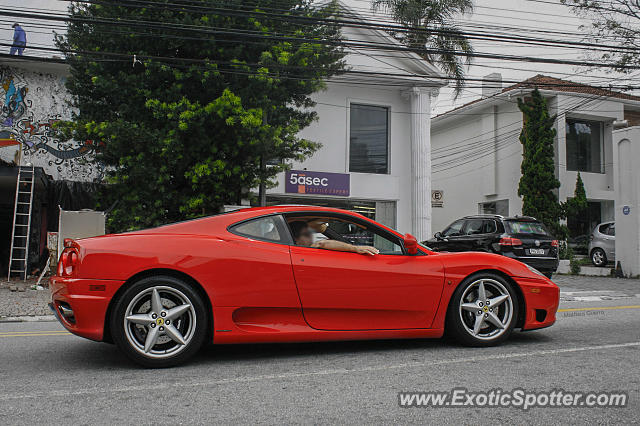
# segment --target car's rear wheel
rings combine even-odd
[[[167,367],[182,363],[195,354],[202,345],[206,334],[207,326],[207,318],[205,306],[197,291],[190,285],[179,279],[169,276],[155,276],[145,278],[131,285],[116,301],[110,321],[111,332],[115,343],[132,360],[146,367]]]
[[[603,249],[599,248],[596,248],[592,250],[591,255],[591,260],[594,265],[600,267],[605,266],[607,263],[607,259],[606,254]]]
[[[499,275],[490,273],[481,273],[469,277],[456,289],[450,303],[447,321],[447,331],[462,344],[470,346],[492,346],[500,343],[507,339],[512,332],[518,318],[518,302],[515,291],[509,282]]]

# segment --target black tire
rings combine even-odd
[[[209,325],[205,305],[197,290],[191,285],[177,278],[170,276],[160,275],[144,278],[130,285],[116,300],[110,319],[110,328],[113,341],[124,354],[133,361],[147,368],[161,368],[173,366],[183,363],[195,354],[202,346],[206,336]],[[154,288],[160,288],[159,292],[164,310],[168,312],[167,303],[165,297],[173,296],[172,291],[183,296],[194,310],[176,317],[174,321],[174,328],[182,322],[185,324],[190,323],[189,338],[186,344],[179,344],[167,337],[165,345],[173,345],[176,353],[172,355],[161,354],[157,355],[141,353],[141,348],[137,349],[129,339],[141,333],[144,337],[143,329],[147,334],[151,329],[147,326],[137,326],[133,324],[125,323],[126,312],[131,302],[138,298],[143,304],[143,293],[153,291]],[[151,349],[158,347],[162,343],[156,343]],[[168,321],[165,325],[168,337]],[[164,329],[159,324],[158,330]],[[189,315],[188,319],[183,315]],[[149,301],[147,306],[151,306]],[[157,327],[153,323],[153,328]]]
[[[606,256],[606,254],[604,250],[600,248],[597,248],[593,249],[590,255],[591,260],[594,266],[601,267],[606,266],[608,260]]]
[[[457,288],[451,298],[448,309],[445,329],[446,333],[460,343],[466,346],[481,347],[486,347],[498,345],[505,341],[511,334],[518,321],[519,306],[517,295],[511,283],[500,275],[488,272],[481,272],[467,277]],[[461,312],[462,297],[474,288],[480,280],[485,280],[493,287],[497,282],[507,293],[509,298],[502,303],[508,302],[504,307],[506,321],[506,310],[508,305],[511,312],[510,319],[505,323],[503,329],[495,329],[501,331],[494,337],[489,336],[483,337],[474,336],[463,321],[463,316],[468,314]],[[486,325],[490,328],[494,325]],[[480,312],[483,308],[478,307]]]

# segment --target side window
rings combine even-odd
[[[496,233],[497,231],[496,222],[493,220],[488,219],[483,221],[483,226],[482,233],[485,234],[489,234]]]
[[[610,225],[608,231],[608,235],[613,236],[615,236],[615,223]]]
[[[464,222],[463,220],[459,220],[454,222],[445,229],[442,233],[444,237],[461,235],[462,225],[463,227]]]
[[[301,245],[313,244],[321,240],[335,240],[340,241],[354,245],[363,245],[372,246],[378,249],[381,254],[403,254],[403,250],[398,240],[379,232],[373,227],[365,226],[359,223],[354,222],[333,217],[308,217],[300,218],[292,217],[287,219],[289,225],[292,230],[294,241],[300,245],[300,241],[299,236],[307,236],[307,242],[302,243]],[[307,226],[303,225],[306,221]]]
[[[275,242],[283,242],[282,236],[281,236],[276,223],[276,216],[269,216],[254,219],[235,225],[229,231],[242,236]]]
[[[336,232],[344,241],[354,245],[365,245],[372,246],[378,249],[381,254],[402,254],[402,247],[397,243],[375,232],[370,228],[364,227],[358,224],[343,221],[336,219],[328,220],[329,225],[329,229]]]
[[[464,232],[462,232],[466,235],[473,235],[482,234],[483,232],[483,222],[485,222],[481,219],[470,219],[472,220],[467,220],[465,225]]]
[[[604,224],[599,227],[599,232],[604,235],[609,235],[608,230],[609,232],[609,224]]]

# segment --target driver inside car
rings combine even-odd
[[[379,254],[379,250],[374,247],[368,246],[358,246],[337,240],[325,239],[314,242],[312,230],[318,233],[324,233],[328,227],[327,223],[321,220],[316,220],[308,222],[298,220],[289,223],[296,245],[308,247],[319,248],[338,251],[359,253],[365,255],[374,255]]]

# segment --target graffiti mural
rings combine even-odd
[[[6,161],[15,161],[17,151],[21,149],[23,161],[41,167],[55,179],[64,179],[80,181],[93,181],[100,180],[104,173],[102,166],[94,161],[95,145],[94,141],[61,141],[55,137],[52,125],[58,121],[71,119],[73,110],[69,105],[69,97],[64,86],[65,78],[60,75],[33,72],[12,67],[0,67],[0,99],[2,107],[0,114],[0,158]]]

